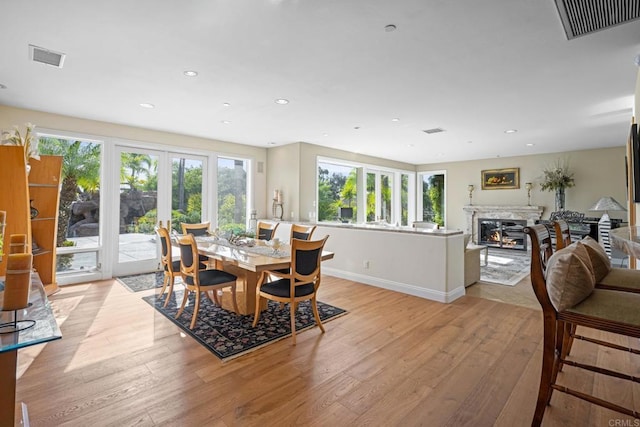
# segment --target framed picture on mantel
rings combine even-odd
[[[482,175],[482,189],[520,189],[519,178],[519,168],[508,168],[504,169],[483,170],[481,173]]]

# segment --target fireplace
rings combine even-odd
[[[472,235],[472,242],[480,244],[481,239],[478,219],[482,218],[486,220],[517,221],[523,221],[527,225],[531,225],[535,224],[537,220],[540,220],[544,208],[540,206],[500,205],[467,205],[462,208],[466,215],[467,223],[466,232]],[[529,244],[523,243],[524,248],[517,248],[524,250]],[[499,247],[495,242],[492,246]],[[493,228],[499,228],[497,225]],[[515,234],[515,231],[510,232]]]
[[[478,234],[478,244],[499,248],[519,250],[527,250],[527,237],[523,230],[527,225],[527,220],[507,219],[479,218],[477,226]]]

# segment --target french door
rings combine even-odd
[[[172,228],[179,231],[181,222],[192,223],[201,222],[206,215],[208,197],[206,192],[207,158],[203,156],[141,148],[125,147],[117,147],[115,155],[120,173],[117,186],[116,205],[112,219],[115,241],[113,264],[113,275],[117,276],[155,271],[159,269],[159,247],[155,228],[159,221],[165,222],[171,218]]]

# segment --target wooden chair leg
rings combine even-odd
[[[174,276],[170,275],[172,276],[169,276],[169,285],[168,292],[166,297],[165,302],[163,306],[164,307],[166,308],[168,304],[170,299],[173,292],[174,282]]]
[[[294,305],[295,305],[293,301],[290,303],[290,307],[291,327],[292,339],[293,345],[296,345],[296,338],[295,319],[295,313],[296,311]]]
[[[554,367],[555,355],[556,321],[551,315],[544,314],[543,350],[541,374],[539,389],[536,406],[532,423],[532,426],[540,426],[548,403],[551,387],[552,372]]]
[[[200,301],[201,293],[200,291],[196,291],[195,294],[195,300],[194,309],[190,326],[190,329],[193,329],[195,326],[199,309],[200,305]]]
[[[260,317],[260,312],[261,298],[259,294],[256,295],[255,307],[254,320],[252,326],[256,327]]]
[[[177,313],[175,317],[176,319],[179,318],[183,311],[187,301],[189,291],[185,288],[183,296],[183,299],[180,308]]]
[[[321,321],[318,310],[316,298],[315,297],[311,299],[311,303],[315,319],[318,326],[322,332],[324,334],[325,330]]]
[[[163,285],[159,294],[159,297],[163,297],[162,296],[167,288],[167,285],[169,281],[170,275],[166,272],[164,272],[163,277]]]

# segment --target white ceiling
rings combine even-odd
[[[18,1],[0,0],[0,85],[0,104],[264,147],[301,141],[416,164],[553,152],[624,145],[628,134],[637,72],[634,57],[640,53],[640,21],[636,21],[567,41],[553,0],[431,0],[211,0],[61,1],[40,0]],[[29,43],[68,55],[61,69],[29,61]],[[447,132],[429,135],[422,131],[438,126]],[[184,70],[198,70],[199,76],[190,78],[183,75]],[[289,105],[275,104],[277,97],[289,99]],[[139,103],[154,103],[155,109],[143,109]],[[385,32],[387,24],[396,24],[397,31]],[[504,134],[505,129],[518,129],[516,134]]]

